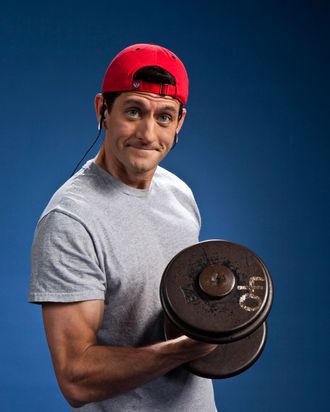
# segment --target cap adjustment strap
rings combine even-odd
[[[176,98],[177,94],[176,93],[176,85],[150,83],[145,81],[139,80],[133,80],[132,83],[131,90],[133,90],[141,92],[146,92],[153,93],[165,96],[171,96]]]

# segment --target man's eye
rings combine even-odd
[[[171,120],[171,116],[167,114],[162,114],[160,117],[160,121],[163,123],[169,123]]]
[[[134,109],[129,109],[127,112],[128,116],[132,118],[134,118],[138,117],[138,114],[139,116],[138,110]]]

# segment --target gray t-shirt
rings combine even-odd
[[[167,264],[180,250],[197,242],[200,228],[200,216],[191,189],[175,175],[158,166],[149,189],[144,190],[136,189],[125,185],[90,160],[79,172],[65,183],[53,196],[38,222],[33,242],[29,302],[68,302],[99,299],[105,300],[103,323],[97,335],[98,343],[119,346],[144,346],[164,340],[163,329],[163,316],[159,296],[160,279]],[[177,369],[136,389],[114,398],[89,404],[74,410],[86,412],[107,411],[153,411],[193,411],[214,412],[215,408],[212,384],[211,380],[200,378],[182,368]]]

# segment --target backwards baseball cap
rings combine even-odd
[[[102,88],[102,92],[114,92],[133,91],[153,93],[166,96],[170,96],[180,101],[183,105],[186,104],[188,97],[188,76],[185,67],[179,58],[171,51],[161,46],[149,44],[135,44],[124,49],[118,54],[117,54],[108,67],[104,77]],[[134,80],[135,73],[140,69],[149,66],[157,66],[169,72],[175,79],[175,85],[152,83],[140,80]]]

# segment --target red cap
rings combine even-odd
[[[102,88],[103,93],[108,92],[131,91],[146,92],[170,96],[180,101],[183,105],[186,104],[188,97],[188,78],[186,70],[180,59],[172,52],[164,47],[148,44],[135,44],[124,49],[114,58],[108,67],[104,77]],[[133,80],[134,74],[140,69],[149,66],[158,66],[167,71],[176,79],[176,85],[162,84],[156,84],[138,80]]]

